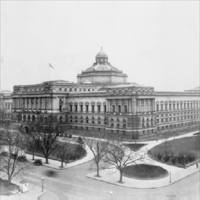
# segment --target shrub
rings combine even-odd
[[[80,145],[76,145],[75,149],[74,150],[74,151],[67,155],[69,160],[73,161],[78,159],[84,156],[86,153],[85,149]]]
[[[168,153],[166,151],[165,153],[162,157],[164,162],[168,162],[170,159],[170,157]]]
[[[132,136],[132,139],[135,140],[139,139],[139,134],[138,133],[134,133]]]
[[[194,154],[189,154],[188,157],[188,163],[193,162],[197,159],[196,158]]]
[[[171,161],[174,166],[177,162],[177,157],[175,156],[173,156],[171,160]]]
[[[8,152],[4,151],[0,153],[0,156],[7,157],[8,156]]]
[[[26,162],[27,161],[26,156],[22,155],[23,156],[19,156],[17,160],[20,162]]]
[[[43,165],[42,164],[42,160],[41,159],[37,159],[34,161],[34,165],[39,166]]]
[[[158,160],[161,160],[162,159],[162,155],[163,154],[159,153],[156,155]]]
[[[80,137],[78,137],[77,142],[78,143],[81,145],[85,143],[84,142],[82,138]]]

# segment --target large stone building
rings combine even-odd
[[[91,131],[95,134],[103,132],[107,134],[113,133],[125,135],[131,138],[137,135],[146,136],[165,131],[183,129],[190,127],[197,127],[200,122],[200,90],[179,92],[156,92],[153,87],[142,86],[135,83],[131,83],[127,82],[127,75],[111,65],[108,61],[108,56],[101,50],[96,56],[95,63],[77,76],[77,83],[62,81],[49,81],[33,85],[22,85],[14,86],[13,97],[13,111],[18,122],[30,123],[28,122],[39,120],[45,123],[48,119],[48,115],[53,115],[55,120],[59,121],[64,128],[76,131]]]
[[[13,101],[12,99],[12,95],[11,91],[0,91],[0,123],[4,123],[3,122],[12,120],[12,105]]]

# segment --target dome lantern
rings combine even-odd
[[[108,62],[108,57],[104,52],[102,46],[99,52],[96,56],[96,63],[103,64],[109,63]]]

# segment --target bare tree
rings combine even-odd
[[[112,165],[119,171],[120,175],[119,182],[122,183],[123,181],[123,173],[125,168],[129,165],[134,164],[138,161],[143,159],[144,157],[144,155],[142,155],[137,152],[133,151],[126,147],[122,144],[118,142],[113,142],[108,145],[107,155],[105,161]]]
[[[100,177],[100,172],[99,174],[100,166],[100,162],[104,160],[103,159],[105,156],[107,152],[108,142],[101,141],[97,140],[88,139],[84,139],[85,142],[88,146],[93,154],[94,158],[94,161],[96,165],[96,174],[97,172],[96,176],[99,177]]]
[[[26,141],[26,148],[31,152],[32,156],[32,160],[36,159],[35,158],[35,153],[39,145],[39,135],[37,129],[38,126],[40,126],[36,123],[31,123],[33,124],[29,124],[29,126],[25,129],[21,129],[20,131],[24,133]]]
[[[45,124],[41,124],[39,121],[36,125],[36,130],[39,135],[39,146],[41,150],[43,155],[44,155],[46,164],[50,163],[48,161],[50,155],[57,147],[57,142],[56,144],[57,138],[61,132],[61,130],[59,126],[59,123],[55,123],[52,116],[51,117],[50,115],[48,120]]]
[[[23,138],[19,133],[13,132],[11,132],[6,126],[6,137],[5,144],[7,148],[6,153],[6,155],[1,154],[0,157],[0,161],[1,165],[0,170],[7,175],[7,179],[10,184],[13,178],[13,177],[20,173],[23,169],[23,164],[18,162],[18,158],[22,153],[21,147],[23,146]]]
[[[59,167],[63,168],[64,167],[64,163],[68,162],[69,161],[69,157],[71,153],[71,149],[69,145],[65,142],[60,142],[58,147],[58,151],[57,155],[61,162],[61,166]]]
[[[50,163],[48,161],[49,157],[52,153],[57,147],[57,142],[56,144],[57,138],[61,132],[60,125],[57,121],[56,123],[55,120],[52,115],[50,115],[45,122],[38,120],[34,122],[29,123],[28,126],[29,127],[25,130],[27,137],[27,144],[29,144],[32,142],[33,142],[28,148],[32,153],[32,158],[34,159],[35,152],[37,152],[42,153],[45,159],[46,164]]]

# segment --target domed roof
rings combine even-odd
[[[84,72],[90,72],[99,71],[103,72],[101,71],[114,72],[119,72],[117,73],[121,72],[121,71],[117,69],[117,68],[113,66],[108,62],[108,58],[107,54],[103,51],[102,46],[100,50],[97,54],[96,57],[96,61],[91,67],[87,68]]]
[[[107,84],[126,83],[127,77],[128,76],[115,67],[111,65],[108,61],[108,57],[101,48],[100,52],[98,52],[95,58],[95,61],[92,66],[81,72],[81,74],[78,74],[77,77],[79,83],[83,83],[83,84],[87,83],[98,84]]]
[[[109,64],[94,64],[90,67],[85,70],[84,72],[88,72],[99,71],[109,71],[120,72],[120,70],[119,70],[108,63]]]

